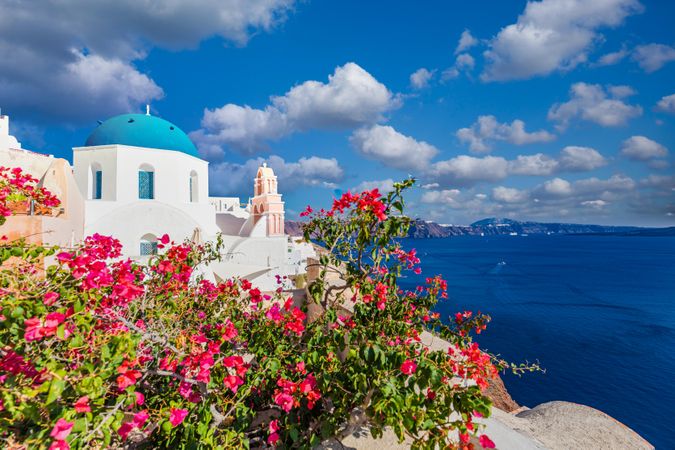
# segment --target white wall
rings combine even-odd
[[[176,151],[115,145],[75,148],[73,157],[75,176],[81,191],[86,195],[91,191],[91,166],[95,163],[102,167],[102,199],[87,199],[85,213],[85,235],[97,233],[116,236],[123,243],[125,256],[138,256],[140,238],[148,232],[159,237],[165,233],[178,242],[191,237],[195,228],[199,227],[204,237],[212,237],[219,231],[215,219],[215,211],[208,198],[208,162],[192,156]],[[138,199],[138,173],[141,166],[151,166],[154,172],[154,199]],[[193,171],[198,174],[198,202],[190,202],[190,176]]]
[[[11,135],[9,129],[9,116],[4,115],[0,115],[0,149],[20,149],[21,145],[14,136]]]
[[[239,235],[241,229],[247,219],[238,217],[228,214],[216,214],[216,223],[218,227],[223,234],[230,235]]]
[[[45,188],[56,196],[61,202],[60,206],[53,209],[54,216],[18,216],[10,217],[0,233],[28,238],[29,242],[40,244],[55,245],[67,247],[82,240],[84,224],[84,202],[72,173],[71,166],[66,160],[36,153],[27,150],[9,149],[0,148],[0,166],[11,167],[19,167],[39,180],[38,185]]]
[[[140,255],[140,239],[147,234],[152,234],[159,238],[166,233],[176,242],[181,242],[192,237],[195,228],[201,227],[199,223],[183,211],[170,205],[157,202],[138,201],[115,208],[95,221],[86,223],[85,234],[90,235],[96,233],[115,236],[123,244],[123,255],[134,257]],[[88,206],[95,202],[89,201]]]

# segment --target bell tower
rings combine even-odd
[[[284,236],[284,203],[281,199],[281,195],[278,192],[277,179],[272,169],[265,163],[258,169],[254,183],[254,196],[251,201],[253,218],[254,225],[262,218],[265,217],[267,222],[266,233],[267,237],[280,236]]]

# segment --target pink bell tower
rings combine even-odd
[[[284,202],[281,201],[281,196],[278,192],[277,187],[277,178],[274,174],[273,170],[265,163],[258,169],[254,186],[254,196],[252,200],[252,210],[254,225],[263,217],[267,218],[267,226],[266,235],[269,237],[284,235]]]

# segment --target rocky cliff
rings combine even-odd
[[[487,218],[475,222],[470,225],[445,225],[419,219],[415,219],[411,225],[409,237],[418,238],[445,238],[455,236],[472,235],[483,236],[506,235],[609,235],[634,236],[675,236],[675,227],[663,228],[646,228],[626,226],[610,226],[586,224],[554,223],[548,223],[525,221],[518,221],[502,218]],[[300,236],[302,232],[302,222],[292,221],[285,221],[286,233],[292,236]]]

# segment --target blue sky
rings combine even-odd
[[[84,1],[48,2],[40,9],[0,0],[0,107],[11,116],[13,131],[25,147],[71,159],[71,147],[81,145],[97,122],[119,113],[141,111],[150,102],[153,113],[173,122],[189,133],[211,166],[211,194],[248,196],[255,167],[264,159],[277,171],[290,219],[308,204],[328,204],[337,190],[389,185],[411,173],[420,184],[409,196],[410,214],[444,223],[466,224],[490,215],[532,220],[614,224],[675,225],[675,29],[675,3],[663,0],[575,0],[446,2],[390,2],[259,0],[204,1],[197,4],[173,2],[158,10],[153,1],[122,1],[104,6]]]

